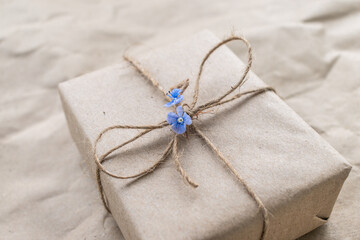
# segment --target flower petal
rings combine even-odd
[[[177,115],[180,117],[184,116],[183,115],[183,110],[182,106],[178,106],[176,109]]]
[[[183,99],[183,95],[180,95],[179,97],[173,100],[174,101],[174,105],[180,103]]]
[[[186,113],[184,113],[183,116],[184,123],[187,125],[191,125],[192,123],[191,117]]]
[[[173,89],[170,93],[173,98],[177,98],[182,91],[183,90],[179,89],[175,88],[177,89]]]
[[[173,124],[172,125],[172,130],[178,134],[183,134],[186,130],[186,124],[175,123]]]
[[[169,112],[167,116],[167,119],[166,119],[169,124],[171,125],[177,122],[177,120],[178,116],[173,112]]]
[[[172,100],[172,101],[165,104],[164,106],[166,107],[170,107],[176,104],[174,103],[175,101],[175,99]]]

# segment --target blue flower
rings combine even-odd
[[[186,125],[191,125],[192,123],[191,117],[185,112],[183,112],[183,108],[180,106],[179,106],[176,108],[177,114],[173,112],[168,113],[167,118],[167,122],[172,126],[172,130],[178,134],[181,134],[185,132],[186,130]]]
[[[183,100],[183,96],[179,94],[183,91],[180,89],[174,89],[171,91],[169,91],[166,95],[170,97],[172,100],[168,103],[163,106],[168,107],[175,105],[179,103]]]

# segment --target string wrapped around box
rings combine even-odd
[[[264,87],[237,93],[231,97],[227,97],[237,89],[241,89],[246,80],[252,65],[252,48],[248,41],[242,37],[233,35],[217,44],[206,54],[201,63],[195,84],[192,103],[190,104],[183,104],[184,112],[189,115],[192,119],[197,119],[204,111],[230,102],[240,98],[246,95],[256,96],[267,91],[276,91],[270,87]],[[111,212],[103,189],[100,173],[102,172],[114,178],[123,179],[135,178],[146,175],[152,172],[171,155],[175,162],[176,166],[182,177],[189,185],[195,188],[199,186],[188,175],[180,162],[180,158],[178,148],[178,138],[182,135],[174,133],[170,141],[162,155],[152,166],[136,174],[128,176],[121,176],[106,170],[103,164],[111,153],[129,144],[142,137],[153,130],[171,126],[167,121],[163,121],[155,125],[142,125],[138,126],[132,125],[116,125],[108,127],[101,132],[96,139],[94,145],[94,156],[97,167],[96,175],[99,191],[104,205],[107,211]],[[248,50],[248,60],[244,71],[239,81],[225,93],[219,97],[199,106],[196,106],[199,97],[200,81],[204,66],[209,57],[221,46],[236,40],[243,42],[246,46]],[[225,165],[239,182],[243,185],[247,192],[254,200],[261,211],[263,219],[263,225],[260,240],[265,239],[269,223],[269,213],[262,201],[235,169],[231,163],[202,131],[193,123],[187,127],[186,135],[189,132],[194,133],[204,140],[205,142]],[[100,156],[97,153],[97,146],[105,134],[114,129],[133,129],[144,130],[132,138],[112,148]],[[145,78],[151,82],[154,87],[161,91],[165,98],[169,98],[168,93],[151,74],[142,68],[140,64],[128,56],[123,57],[140,72]],[[183,94],[188,87],[190,83],[188,79],[173,87],[181,89]]]

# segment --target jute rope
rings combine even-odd
[[[252,49],[250,44],[245,38],[237,36],[231,36],[214,46],[205,56],[201,63],[195,84],[192,105],[182,104],[188,107],[187,113],[194,119],[205,110],[213,108],[238,99],[243,96],[252,94],[252,96],[269,91],[275,91],[270,87],[265,87],[238,93],[228,99],[224,99],[228,96],[236,89],[241,88],[247,79],[252,63]],[[146,169],[136,174],[128,176],[121,176],[106,170],[103,164],[111,153],[133,142],[154,130],[163,128],[169,126],[168,122],[164,121],[156,125],[146,125],[142,126],[126,125],[117,125],[106,128],[97,137],[94,144],[94,156],[97,167],[96,177],[101,198],[106,209],[110,212],[109,206],[104,192],[100,174],[102,172],[112,177],[120,179],[125,179],[134,178],[146,175],[153,171],[172,154],[177,169],[185,182],[194,188],[199,187],[187,174],[180,162],[180,156],[178,150],[178,134],[174,134],[162,155],[156,162]],[[200,86],[200,81],[204,66],[209,57],[221,46],[227,43],[236,40],[243,42],[246,46],[248,50],[248,60],[244,71],[240,79],[235,86],[234,86],[224,94],[200,106],[196,107],[198,99]],[[189,126],[188,130],[197,134],[209,147],[232,173],[237,181],[241,183],[249,195],[253,198],[260,210],[263,217],[263,225],[260,240],[265,239],[269,222],[269,215],[268,211],[259,197],[239,174],[230,162],[201,130],[193,123]],[[143,130],[132,138],[114,147],[101,156],[97,155],[97,146],[105,134],[114,129],[136,129]],[[123,57],[132,65],[161,92],[167,98],[167,92],[151,74],[147,71],[137,62],[128,56]],[[173,87],[180,88],[184,92],[190,84],[188,79]]]

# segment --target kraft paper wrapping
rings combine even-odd
[[[240,174],[263,201],[271,214],[268,239],[294,239],[326,223],[344,181],[352,167],[325,141],[274,93],[268,92],[252,97],[248,97],[220,107],[214,112],[202,115],[194,121],[232,163]],[[199,137],[190,133],[189,139],[182,139],[180,148],[182,152],[181,161],[188,174],[200,187],[194,189],[185,184],[170,158],[152,173],[139,179],[121,180],[102,174],[103,185],[113,215],[126,239],[259,239],[262,226],[262,216],[254,201]],[[127,63],[121,63],[60,84],[59,89],[71,133],[84,159],[95,176],[96,165],[92,156],[93,143],[100,131],[109,126],[117,124],[131,124],[136,125],[155,124],[165,119],[169,109],[162,106],[166,102],[162,94]],[[220,40],[211,33],[204,31],[165,47],[133,55],[166,90],[184,79],[190,78],[190,86],[184,95],[184,102],[191,103],[193,85],[201,61],[207,51]],[[107,169],[126,176],[142,170],[158,159],[173,134],[169,128],[154,131],[113,156],[106,164]],[[240,78],[244,65],[227,47],[222,47],[209,59],[202,78],[199,105],[223,93]],[[135,135],[136,129],[109,132],[99,149],[102,153]],[[266,85],[252,72],[248,80],[241,90],[247,90]]]

